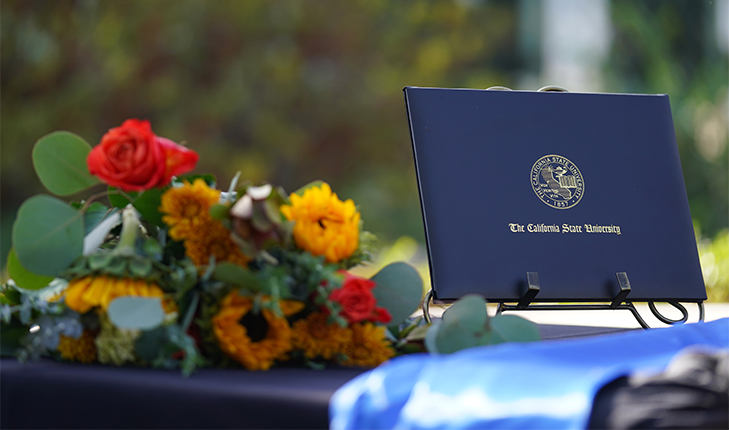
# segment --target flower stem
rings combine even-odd
[[[140,220],[134,207],[130,204],[122,211],[122,227],[118,244],[114,251],[117,254],[127,254],[134,253],[134,248],[138,233],[137,232],[140,226]]]

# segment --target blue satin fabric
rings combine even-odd
[[[729,348],[729,318],[713,322],[690,324],[666,328],[570,340],[504,344],[496,346],[472,348],[449,355],[416,354],[397,358],[352,380],[337,391],[330,401],[330,427],[335,430],[358,429],[579,429],[587,427],[594,396],[603,385],[619,377],[640,372],[659,373],[679,351],[690,346],[712,350]]]

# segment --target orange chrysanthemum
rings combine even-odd
[[[336,355],[344,352],[348,345],[352,344],[352,330],[347,327],[343,327],[337,324],[329,324],[327,316],[318,312],[314,312],[304,319],[295,322],[293,326],[294,340],[293,338],[294,349],[302,350],[307,358],[312,359],[320,357],[326,360],[330,360],[336,357]]]
[[[173,239],[184,242],[186,254],[197,266],[207,265],[212,255],[219,262],[226,261],[245,266],[250,260],[230,238],[230,233],[221,223],[210,216],[210,208],[219,201],[220,191],[212,189],[201,179],[197,178],[192,184],[186,183],[181,187],[170,189],[163,194],[161,201],[160,211],[164,213],[163,220],[170,227],[169,234]]]
[[[57,349],[63,358],[70,361],[75,361],[83,363],[90,363],[96,361],[97,353],[94,334],[88,330],[84,330],[78,340],[71,337],[60,335],[60,340]]]
[[[324,183],[319,187],[313,187],[306,190],[302,196],[295,194],[290,195],[291,205],[284,205],[280,207],[281,213],[289,220],[295,221],[293,233],[296,245],[316,256],[324,255],[328,262],[337,262],[350,256],[356,251],[359,245],[359,229],[360,215],[351,199],[344,201],[339,200],[328,184]]]
[[[64,292],[66,305],[71,309],[84,314],[94,307],[101,307],[105,312],[110,302],[116,298],[123,296],[164,297],[164,293],[161,288],[154,283],[142,279],[118,278],[103,275],[101,276],[89,276],[72,280]]]
[[[363,366],[374,367],[394,356],[394,350],[391,348],[390,343],[386,338],[384,326],[378,326],[371,323],[351,324],[352,334],[352,341],[345,350],[346,360],[340,364],[351,366]]]
[[[211,207],[219,201],[220,191],[209,188],[203,179],[198,178],[192,184],[185,182],[183,186],[171,188],[162,195],[161,200],[160,212],[165,213],[162,219],[170,228],[169,233],[172,238],[179,241],[193,237],[199,237],[198,229],[210,223],[211,219],[209,212]]]
[[[247,265],[250,260],[230,238],[230,232],[219,222],[211,219],[205,224],[200,225],[195,235],[184,241],[186,255],[198,266],[208,265],[211,256],[214,256],[217,262],[226,261],[243,266]]]
[[[221,350],[250,370],[268,370],[277,359],[284,359],[286,355],[292,348],[291,335],[291,329],[286,318],[276,316],[270,309],[263,309],[259,315],[250,315],[253,305],[253,298],[240,296],[237,291],[233,291],[222,300],[220,310],[212,319],[214,332]],[[294,314],[302,309],[305,304],[298,302],[286,301],[281,303],[281,308],[285,316]],[[256,335],[245,325],[240,322],[246,317],[256,318],[263,317],[256,321],[258,328],[263,327],[260,339],[255,339]]]

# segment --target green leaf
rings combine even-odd
[[[464,296],[458,300],[445,311],[442,317],[442,322],[437,330],[436,342],[438,353],[451,353],[466,348],[493,342],[492,335],[487,329],[488,317],[485,298],[471,294]]]
[[[139,212],[144,219],[151,224],[159,226],[165,226],[162,220],[162,214],[158,211],[161,204],[161,196],[165,190],[154,188],[138,192],[125,192],[132,200],[132,204]],[[118,190],[113,187],[109,187],[110,193],[108,197],[111,204],[114,207],[123,209],[131,202],[123,196],[110,192]]]
[[[226,283],[245,288],[253,292],[258,292],[262,289],[260,283],[257,277],[249,270],[233,263],[223,262],[216,267],[214,272],[213,277],[218,280]]]
[[[52,193],[63,196],[74,194],[78,192],[100,183],[99,179],[89,174],[86,160],[91,150],[91,146],[81,137],[66,131],[57,131],[43,137],[35,144],[32,154],[33,165],[38,176],[43,185]]]
[[[98,252],[89,256],[87,260],[88,261],[88,265],[91,270],[98,270],[104,268],[111,263],[115,256],[109,252]]]
[[[163,190],[155,188],[153,189],[146,190],[138,194],[134,201],[133,205],[139,212],[142,217],[149,223],[159,226],[165,226],[162,220],[162,215],[159,211]]]
[[[229,219],[229,212],[230,208],[226,205],[216,203],[216,204],[212,205],[209,212],[212,218],[218,221],[221,221]]]
[[[116,193],[116,191],[121,191],[114,187],[108,187],[108,197],[110,204],[114,207],[122,209],[126,207],[130,203],[132,203],[136,198],[138,194],[137,192],[124,192],[133,200],[131,202],[125,197]]]
[[[16,356],[17,351],[22,345],[22,341],[29,332],[27,327],[23,326],[11,326],[13,327],[3,326],[0,335],[0,355],[9,357]]]
[[[0,304],[10,305],[12,306],[20,304],[22,299],[21,294],[16,288],[7,284],[0,287]]]
[[[39,275],[56,276],[70,265],[83,251],[84,233],[83,218],[81,214],[63,201],[47,195],[39,195],[30,198],[22,204],[18,211],[12,234],[13,244],[19,263],[29,271]]]
[[[183,184],[184,182],[188,182],[191,184],[197,179],[203,179],[208,186],[212,188],[216,188],[216,177],[211,174],[195,174],[191,175],[187,175],[176,177],[172,183],[179,184]]]
[[[126,329],[132,329],[149,330],[160,326],[163,322],[165,314],[161,303],[161,299],[157,297],[122,296],[115,299],[110,303],[107,310],[110,320],[116,327]]]
[[[142,257],[136,256],[130,260],[128,268],[129,268],[131,274],[136,277],[143,278],[148,277],[152,270],[152,263],[149,259]]]
[[[135,351],[140,358],[150,363],[158,357],[162,349],[169,340],[167,330],[163,327],[157,327],[155,329],[143,332],[139,338],[135,341]]]
[[[515,315],[498,315],[490,319],[490,326],[492,331],[505,341],[512,342],[512,341],[523,342],[537,341],[541,339],[540,333],[537,325],[530,321]]]
[[[442,319],[436,319],[429,325],[424,338],[424,344],[426,348],[430,353],[437,354],[442,353],[438,348],[437,338],[442,324]]]
[[[293,192],[296,194],[302,196],[307,189],[315,187],[321,187],[324,183],[324,181],[319,180],[315,180],[303,186],[295,191]]]
[[[125,276],[128,266],[127,261],[124,257],[118,256],[113,256],[113,258],[106,264],[105,268],[106,273],[120,277]]]
[[[29,271],[21,265],[13,248],[11,248],[8,255],[7,268],[9,276],[15,282],[18,287],[29,290],[36,290],[46,287],[54,278],[51,276],[38,275]]]
[[[397,262],[384,267],[370,279],[378,285],[372,290],[378,305],[386,308],[392,316],[391,325],[396,325],[403,321],[416,311],[421,303],[423,291],[422,286],[422,281],[417,271],[411,266],[406,263],[401,262]]]
[[[262,232],[266,232],[270,230],[273,226],[265,210],[265,202],[254,202],[253,205],[253,211],[252,224],[255,230]]]
[[[109,213],[109,208],[102,204],[98,202],[94,202],[87,208],[84,214],[84,234],[86,235],[94,229]]]
[[[263,202],[263,208],[266,216],[271,223],[277,224],[282,221],[282,215],[279,209],[283,203],[273,198],[269,197],[266,201]]]

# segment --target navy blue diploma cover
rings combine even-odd
[[[405,87],[405,96],[430,264],[432,286],[437,299],[452,300],[469,293],[478,293],[493,301],[516,301],[526,293],[526,272],[538,272],[541,287],[537,301],[610,301],[620,292],[615,272],[626,272],[632,288],[629,301],[703,301],[706,296],[667,95],[639,95],[423,88]]]

